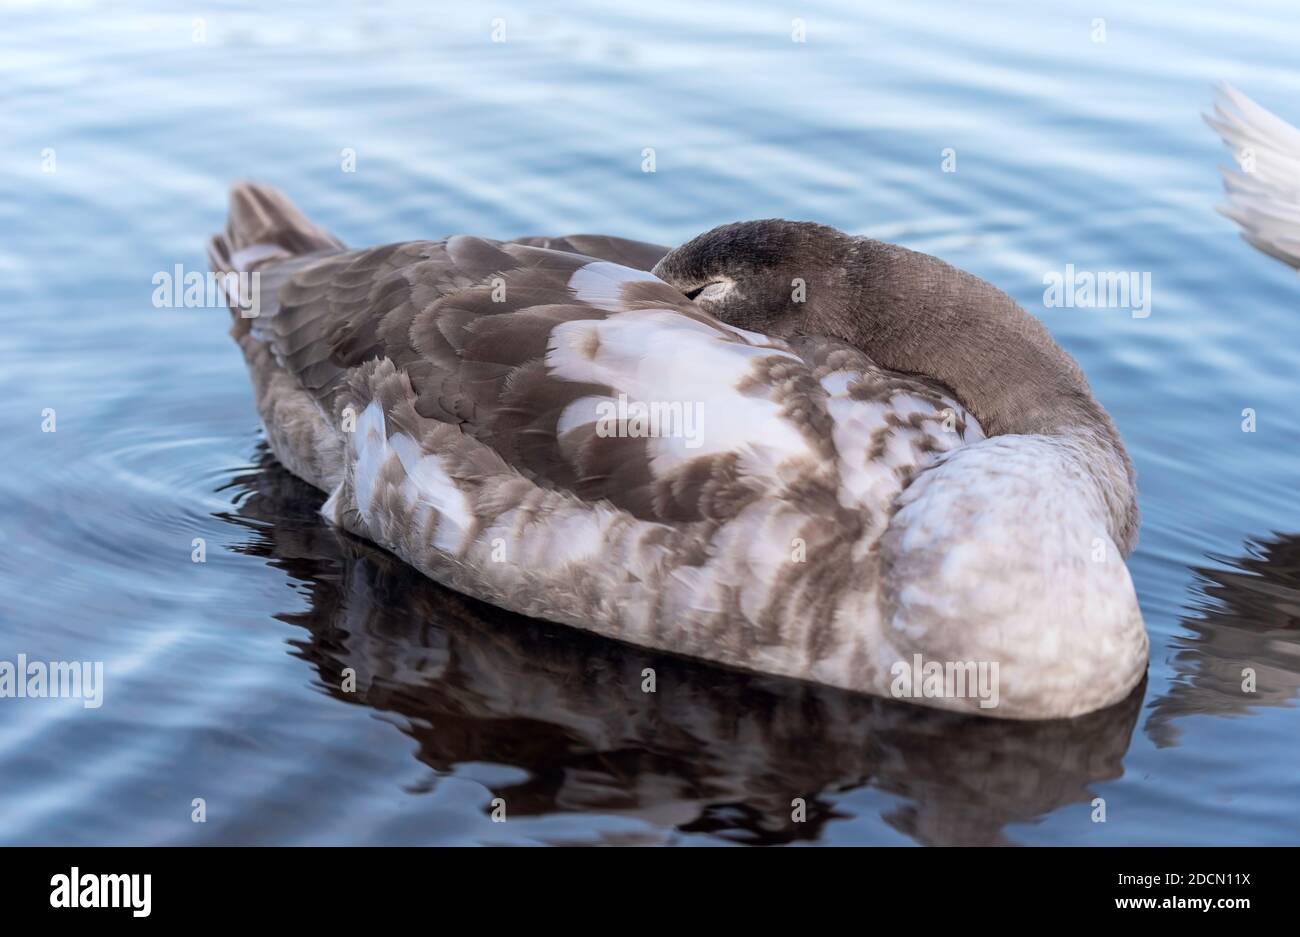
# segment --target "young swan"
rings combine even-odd
[[[946,387],[975,416],[989,438],[950,452],[903,491],[880,545],[887,632],[905,661],[912,650],[936,662],[998,661],[1003,686],[1002,715],[1074,715],[1121,699],[1145,673],[1148,641],[1124,560],[1136,544],[1138,521],[1134,470],[1113,422],[1094,397],[1080,368],[1039,322],[993,285],[930,256],[812,223],[769,220],[731,224],[711,230],[666,255],[652,271],[720,320],[744,329],[794,341],[800,336],[828,335],[858,348],[881,367]]]
[[[464,236],[349,250],[270,188],[244,183],[233,190],[229,223],[209,244],[213,270],[249,281],[255,294],[232,302],[233,334],[245,356],[269,444],[286,468],[330,495],[321,511],[330,522],[381,545],[437,581],[497,606],[626,641],[747,669],[992,716],[1041,719],[1082,714],[1124,699],[1146,670],[1147,638],[1123,558],[1136,532],[1132,473],[1118,436],[1076,367],[1038,324],[995,289],[932,258],[803,223],[761,222],[723,227],[672,251],[600,236],[500,241]],[[668,421],[657,429],[631,410],[649,406]]]

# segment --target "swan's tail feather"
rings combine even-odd
[[[283,260],[308,254],[342,250],[346,247],[338,238],[314,224],[286,197],[273,187],[251,182],[239,182],[231,188],[229,217],[224,231],[213,236],[209,243],[209,260],[215,273],[250,272]]]
[[[1218,210],[1239,225],[1244,239],[1263,252],[1300,269],[1300,130],[1265,109],[1231,86],[1224,84],[1219,87],[1213,114],[1203,116],[1233,153],[1239,172],[1223,171],[1228,202]]]
[[[210,269],[220,275],[235,324],[236,337],[250,330],[250,318],[274,314],[279,286],[296,269],[318,257],[345,250],[345,245],[336,237],[313,223],[286,197],[273,187],[251,182],[238,182],[231,188],[229,216],[224,230],[212,236],[207,244]]]

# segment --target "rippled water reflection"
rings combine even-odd
[[[1015,4],[799,5],[809,42],[793,45],[787,8],[674,3],[613,11],[571,2],[539,12],[504,6],[509,42],[489,43],[490,15],[415,4],[233,4],[207,14],[205,43],[194,43],[192,15],[159,2],[130,13],[77,4],[5,6],[0,41],[0,222],[0,374],[6,449],[0,470],[0,656],[105,661],[105,705],[91,712],[74,701],[0,700],[0,842],[513,843],[1293,843],[1300,840],[1296,697],[1300,679],[1300,508],[1295,500],[1300,285],[1292,271],[1252,251],[1214,211],[1224,153],[1198,116],[1223,78],[1300,123],[1299,17],[1285,2],[1169,8]],[[321,498],[268,460],[223,312],[152,307],[152,276],[179,263],[201,270],[203,237],[222,221],[226,185],[242,175],[270,180],[353,244],[464,232],[495,236],[592,230],[672,243],[738,217],[807,217],[938,254],[1012,292],[1079,360],[1128,441],[1138,468],[1144,524],[1132,568],[1153,641],[1150,677],[1124,704],[1080,720],[1022,725],[948,715],[660,656],[490,609],[437,587],[383,553],[325,527],[314,512]],[[1044,308],[1042,275],[1065,268],[1150,271],[1153,313]],[[343,148],[357,150],[358,172],[338,171]],[[639,691],[644,667],[656,668],[658,693]],[[644,147],[656,147],[658,172],[640,172]],[[1241,433],[1242,409],[1257,412],[1258,433]],[[957,173],[940,171],[943,148],[957,151]],[[505,798],[509,821],[490,821],[495,797]],[[207,823],[190,822],[195,797],[207,802]],[[1090,41],[1096,17],[1106,18],[1107,42]],[[57,433],[40,432],[44,410],[57,412]],[[795,798],[807,803],[807,822],[790,821]],[[1105,798],[1107,822],[1093,823],[1095,797]],[[1258,692],[1240,691],[1248,667]]]

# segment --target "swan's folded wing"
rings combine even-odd
[[[588,501],[606,501],[642,519],[684,522],[729,518],[759,496],[824,498],[829,506],[836,502],[833,450],[825,394],[806,362],[782,343],[729,327],[706,315],[673,288],[643,271],[572,253],[470,237],[455,237],[443,242],[414,242],[331,256],[266,274],[275,285],[254,325],[254,336],[269,345],[280,365],[337,421],[340,397],[354,390],[352,379],[367,362],[387,358],[409,384],[415,412],[423,419],[454,425],[493,449],[510,467],[542,487],[565,489]]]
[[[1239,225],[1244,239],[1262,251],[1300,269],[1300,131],[1230,86],[1223,84],[1212,115],[1204,117],[1232,152],[1241,172],[1223,171],[1228,203],[1219,210]]]

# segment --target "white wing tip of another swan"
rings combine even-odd
[[[1225,81],[1217,85],[1213,114],[1202,114],[1203,118],[1233,153],[1236,172],[1223,168],[1227,203],[1218,210],[1238,225],[1245,240],[1261,251],[1300,270],[1300,130],[1258,104]]]

